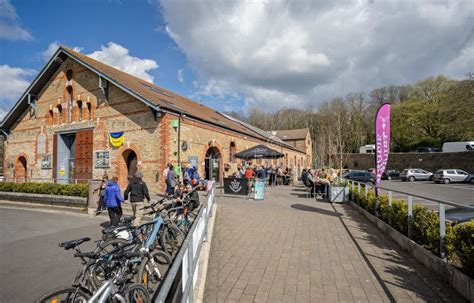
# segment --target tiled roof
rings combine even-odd
[[[295,140],[306,139],[307,134],[309,130],[308,128],[304,128],[302,129],[284,130],[280,130],[276,131],[276,136],[277,136],[284,141],[289,140]]]
[[[176,94],[166,89],[136,77],[93,59],[85,55],[65,47],[62,47],[68,54],[91,67],[101,73],[121,84],[135,93],[161,108],[176,112],[208,122],[216,125],[225,127],[247,135],[262,139],[268,139],[244,127],[240,124],[230,119],[216,111],[208,107]]]

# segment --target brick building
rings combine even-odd
[[[312,162],[313,158],[312,159],[313,152],[312,145],[312,141],[308,127],[303,129],[283,130],[274,131],[273,134],[289,145],[305,153],[306,157],[305,160],[300,164],[306,168],[312,166]]]
[[[59,183],[82,182],[92,178],[101,178],[103,174],[118,175],[121,187],[126,184],[128,176],[138,170],[143,172],[145,181],[154,192],[163,190],[164,182],[161,176],[166,163],[197,165],[200,175],[209,179],[214,178],[220,181],[225,173],[225,168],[239,161],[233,156],[238,152],[260,144],[264,144],[285,154],[287,159],[272,160],[274,164],[288,165],[296,168],[296,160],[289,163],[288,159],[298,159],[303,162],[307,157],[306,153],[270,134],[148,82],[118,70],[65,47],[60,47],[1,123],[1,130],[8,134],[5,144],[4,173],[8,180],[54,181]]]

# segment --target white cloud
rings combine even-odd
[[[55,42],[50,43],[45,51],[41,52],[41,56],[44,61],[48,61],[54,54],[57,50],[61,44],[57,41],[53,41]],[[77,52],[80,52],[84,49],[81,47],[79,47],[75,46],[77,47],[72,47],[73,50]]]
[[[243,93],[247,102],[268,109],[323,101],[334,96],[349,92],[367,91],[383,85],[408,83],[433,75],[448,73],[451,77],[463,78],[468,71],[472,71],[472,53],[474,5],[469,1],[348,1],[344,0],[330,1],[299,0],[295,1],[215,1],[207,0],[185,1],[161,0],[159,6],[167,23],[166,30],[185,55],[200,79],[195,93],[205,96],[214,92],[216,97],[225,98],[227,94]]]
[[[17,100],[26,89],[30,83],[29,78],[37,72],[31,69],[27,69],[16,67],[11,67],[8,65],[0,65],[0,83],[3,83],[0,86],[0,100],[8,100],[10,101]]]
[[[0,0],[0,38],[10,40],[32,40],[33,38],[30,32],[22,27],[20,20],[13,5],[11,4],[9,0]]]
[[[183,84],[185,83],[184,76],[184,70],[182,69],[178,69],[177,72],[177,77],[179,82]]]
[[[154,60],[150,59],[141,59],[137,57],[131,56],[128,49],[120,45],[113,42],[109,42],[106,46],[101,46],[101,50],[95,51],[87,56],[89,56],[97,60],[109,65],[140,78],[145,80],[149,82],[153,82],[153,76],[148,72],[159,67],[158,63]]]

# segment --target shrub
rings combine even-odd
[[[21,183],[19,184],[11,182],[0,182],[0,191],[7,192],[15,192],[32,193],[39,194],[60,195],[71,196],[84,197],[88,196],[88,184],[66,184],[44,183]]]
[[[425,247],[435,254],[439,255],[440,240],[439,227],[439,218],[437,213],[430,210],[422,205],[414,204],[413,209],[413,218],[409,223],[408,216],[408,206],[406,201],[402,200],[393,199],[391,209],[389,208],[388,197],[385,195],[379,195],[377,206],[375,210],[375,193],[371,190],[365,198],[365,190],[362,188],[359,194],[356,188],[353,192],[350,186],[350,196],[353,201],[373,214],[377,213],[378,217],[387,223],[391,221],[391,226],[403,234],[407,235],[408,231],[408,226],[410,225],[412,240]],[[474,219],[469,222],[464,224],[459,224],[453,227],[447,223],[446,227],[445,248],[447,259],[457,266],[462,267],[462,271],[472,277],[474,276]]]
[[[463,224],[459,224],[455,226],[452,230],[453,236],[447,238],[447,244],[448,250],[451,254],[455,254],[459,259],[462,266],[464,272],[471,277],[474,277],[474,219],[469,222]]]

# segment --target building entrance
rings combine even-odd
[[[214,147],[212,147],[207,150],[205,158],[205,167],[206,179],[208,180],[215,181],[219,183],[220,181],[220,173],[221,159],[221,155],[218,149]]]

